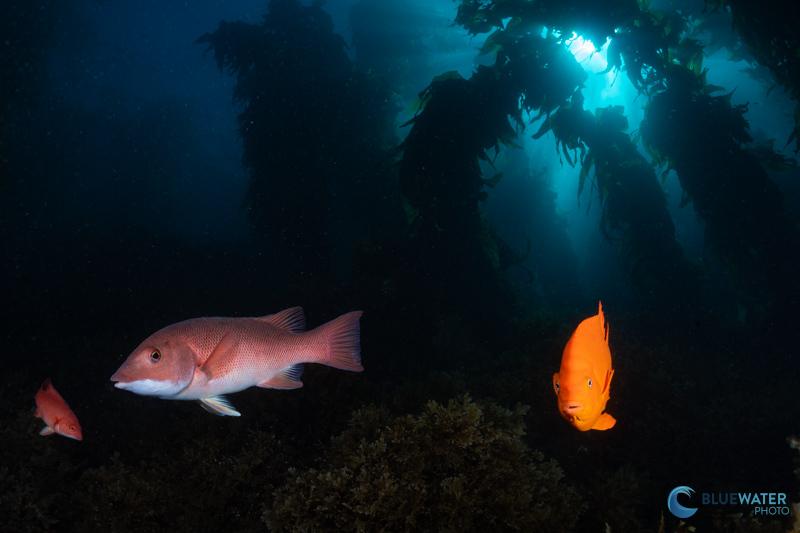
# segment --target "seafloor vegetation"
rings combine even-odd
[[[469,77],[443,71],[422,93],[403,142],[395,138],[396,97],[409,70],[366,54],[351,56],[320,1],[271,0],[267,15],[257,23],[225,22],[197,39],[221,69],[233,75],[248,186],[245,206],[255,238],[247,247],[187,243],[145,225],[58,234],[44,190],[59,186],[31,162],[52,158],[68,175],[104,156],[82,147],[70,124],[87,118],[68,106],[43,110],[32,105],[47,36],[19,30],[73,19],[15,1],[7,9],[21,16],[0,20],[1,30],[31,55],[0,63],[0,76],[19,90],[0,94],[2,198],[0,236],[13,252],[3,276],[13,285],[2,319],[14,327],[3,337],[12,360],[35,344],[43,355],[8,367],[0,394],[0,530],[38,531],[687,531],[663,509],[667,492],[677,484],[782,490],[798,500],[798,482],[786,436],[798,432],[796,336],[798,223],[774,182],[775,174],[793,170],[793,160],[754,140],[743,107],[705,79],[704,45],[693,31],[731,16],[735,26],[725,34],[797,99],[797,39],[766,3],[720,1],[683,14],[632,0],[582,1],[460,0],[456,24],[485,39],[484,59]],[[115,392],[107,380],[121,353],[167,322],[202,314],[256,315],[303,304],[316,324],[347,309],[363,309],[363,374],[351,375],[311,366],[299,391],[250,390],[236,396],[241,419],[213,418],[192,403],[159,401]],[[609,408],[620,422],[612,431],[579,433],[558,418],[550,380],[574,324],[595,309],[597,295],[583,295],[549,185],[513,149],[523,134],[544,141],[551,132],[565,164],[581,167],[579,189],[600,203],[602,233],[612,243],[631,295],[624,306],[607,308],[616,374]],[[624,108],[586,109],[582,88],[587,76],[563,42],[577,31],[598,44],[610,38],[608,67],[628,76],[647,104],[640,132],[630,132]],[[84,443],[41,437],[30,403],[41,376],[51,372],[84,424]],[[686,199],[704,224],[707,261],[693,261],[681,250],[659,176],[674,170]],[[159,203],[160,160],[122,153],[109,158],[154,193],[140,214],[150,224],[170,207]],[[507,196],[507,223],[529,239],[522,249],[505,241],[483,208],[497,183],[516,172],[521,191]],[[792,519],[759,519],[709,511],[692,522],[697,531],[787,531]],[[169,158],[162,126],[182,119],[154,108],[130,126],[147,153]],[[46,136],[66,139],[56,149],[34,141]],[[43,227],[55,235],[42,245]]]

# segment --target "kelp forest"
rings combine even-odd
[[[10,0],[0,10],[0,228],[4,249],[4,383],[0,390],[0,531],[273,531],[788,532],[800,529],[800,366],[796,330],[800,312],[800,5],[740,0],[251,0],[239,3]],[[213,416],[192,402],[138,392],[109,377],[148,335],[167,325],[198,317],[262,317],[302,305],[309,330],[360,309],[360,373],[303,360],[302,387],[242,387],[226,395],[241,416]],[[579,432],[559,406],[558,365],[579,322],[603,312],[613,368],[604,385],[615,426]],[[667,495],[681,485],[700,493],[763,492],[789,495],[774,513],[693,498],[694,516],[677,515]],[[37,390],[48,377],[81,421],[82,442],[47,435]]]

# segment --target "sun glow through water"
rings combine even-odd
[[[598,73],[603,71],[608,67],[607,58],[607,51],[610,41],[609,37],[599,50],[592,41],[574,33],[571,38],[564,41],[569,50],[584,69],[591,73]]]

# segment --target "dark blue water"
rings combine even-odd
[[[0,19],[0,226],[2,245],[4,381],[0,389],[0,531],[690,531],[791,531],[798,494],[798,451],[790,446],[800,429],[796,325],[800,292],[796,270],[800,244],[796,122],[800,74],[796,10],[732,0],[715,9],[699,1],[536,2],[387,0],[146,2],[11,0]],[[309,329],[359,309],[361,373],[305,363],[301,389],[251,388],[227,396],[241,417],[213,416],[193,401],[167,400],[116,389],[109,378],[145,338],[165,326],[196,317],[256,317],[302,305]],[[606,409],[618,422],[609,430],[578,431],[560,416],[552,381],[571,333],[603,300],[614,374]],[[34,416],[34,394],[48,376],[81,422],[83,441],[39,434],[44,422]],[[785,495],[785,504],[732,504],[731,492]],[[675,500],[698,511],[681,522],[667,495],[679,485],[695,490]],[[158,346],[158,359],[175,349]]]

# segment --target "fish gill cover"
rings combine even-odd
[[[665,0],[434,0],[187,2],[10,1],[0,17],[0,231],[2,242],[4,381],[0,391],[0,531],[688,531],[788,531],[797,526],[790,515],[758,516],[749,508],[702,505],[684,523],[669,512],[666,497],[674,487],[691,486],[698,492],[770,491],[800,500],[795,449],[799,404],[796,400],[800,189],[797,184],[798,9],[765,2]],[[301,378],[295,361],[277,377],[283,388],[252,387],[231,399],[241,417],[215,417],[188,403],[121,393],[107,379],[144,338],[166,326],[197,317],[263,317],[300,305],[314,326],[361,309],[360,332],[344,335],[354,374],[307,363]],[[552,380],[571,332],[596,310],[600,299],[609,327],[614,377],[607,408],[617,423],[605,431],[578,432],[561,419]],[[34,414],[34,395],[49,375],[82,431],[82,442],[48,435]],[[139,353],[149,365],[164,357],[160,347]],[[231,405],[214,396],[210,407],[230,414]]]

